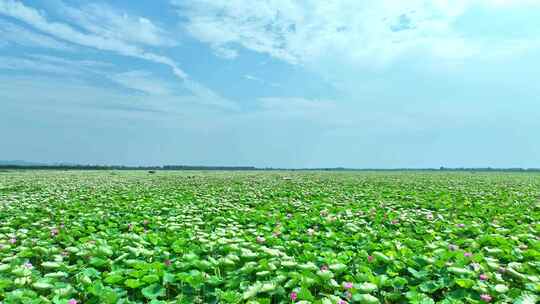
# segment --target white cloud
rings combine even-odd
[[[217,56],[226,59],[234,59],[238,57],[238,52],[234,49],[229,48],[220,46],[218,46],[214,48],[214,51]]]
[[[26,23],[43,32],[63,40],[80,45],[108,51],[116,52],[121,55],[139,58],[169,66],[175,75],[183,79],[187,78],[187,74],[181,70],[173,60],[167,57],[150,52],[139,46],[130,43],[130,41],[121,40],[114,38],[91,33],[84,33],[75,29],[66,23],[55,22],[49,21],[43,13],[20,2],[12,0],[0,0],[0,15],[5,15],[17,19]]]
[[[91,70],[96,72],[101,69],[108,69],[114,67],[114,65],[108,62],[99,61],[91,60],[80,60],[66,59],[66,58],[40,54],[34,54],[32,55],[28,55],[28,57],[53,64],[65,66],[69,66],[70,68],[81,69],[89,71]]]
[[[115,40],[120,40],[133,43],[154,46],[173,46],[177,44],[170,36],[168,32],[155,24],[150,20],[143,17],[131,16],[108,5],[102,4],[87,4],[78,9],[65,6],[63,8],[64,15],[72,20],[79,26],[89,32],[99,36]]]
[[[540,4],[540,1],[530,0],[436,0],[432,1],[422,0],[403,1],[399,0],[361,1],[350,0],[320,1],[267,0],[254,2],[245,0],[212,0],[172,1],[178,8],[178,12],[186,21],[183,26],[187,32],[197,39],[210,45],[217,50],[231,44],[242,46],[253,51],[264,53],[292,64],[315,64],[328,58],[336,59],[340,62],[372,66],[384,66],[407,54],[414,52],[418,54],[427,54],[441,60],[460,60],[473,57],[510,44],[503,39],[495,44],[491,41],[474,41],[467,39],[453,27],[456,20],[471,7],[479,5],[488,8],[494,8]]]
[[[232,109],[239,108],[235,103],[221,96],[210,89],[190,78],[177,64],[173,59],[146,50],[145,46],[170,46],[176,44],[164,33],[166,32],[147,19],[139,17],[134,17],[119,13],[108,6],[89,5],[80,10],[68,7],[62,7],[63,11],[75,21],[84,31],[78,29],[66,23],[50,21],[44,13],[15,0],[0,0],[0,14],[14,18],[27,24],[42,32],[64,41],[100,50],[113,52],[120,55],[138,58],[168,66],[172,69],[173,74],[182,80],[182,87],[190,91],[193,95],[193,100],[200,100],[203,104]],[[130,88],[137,89],[144,92],[163,94],[167,92],[163,87],[153,86],[143,79],[142,75],[126,74],[122,76],[116,75],[117,84],[121,82],[126,86],[126,77],[131,77],[133,81],[137,78],[138,82],[129,84]],[[235,56],[229,52],[228,57]],[[135,88],[138,84],[141,87]]]
[[[73,50],[73,47],[69,46],[66,44],[48,36],[43,35],[35,32],[30,31],[20,26],[7,22],[0,20],[0,40],[4,43],[4,47],[10,44],[16,44],[21,46],[30,47],[34,47],[52,49],[58,50],[69,51]]]
[[[248,74],[244,75],[244,77],[245,79],[254,81],[259,82],[263,82],[263,80],[259,78],[249,74]]]

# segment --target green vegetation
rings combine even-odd
[[[0,303],[380,303],[537,303],[540,291],[540,175],[529,173],[513,173],[361,172],[211,172],[100,172],[15,171],[0,173]]]

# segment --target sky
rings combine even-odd
[[[347,0],[158,0],[152,1],[0,0],[0,159],[91,164],[154,165],[172,164],[283,167],[419,168],[424,167],[540,167],[540,0],[385,0],[369,1]]]

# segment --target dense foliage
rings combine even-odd
[[[95,172],[14,171],[0,173],[0,303],[392,303],[536,303],[540,292],[540,175],[500,173],[418,173],[218,172],[208,173],[186,172]]]

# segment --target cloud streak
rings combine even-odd
[[[49,21],[43,13],[20,2],[12,0],[0,0],[0,14],[17,19],[30,25],[38,30],[53,36],[59,39],[83,46],[89,47],[101,50],[114,52],[121,55],[134,57],[166,65],[170,67],[175,75],[182,79],[186,79],[188,77],[186,73],[180,69],[174,61],[168,57],[149,52],[138,46],[130,43],[124,40],[120,40],[116,37],[104,36],[92,33],[84,33],[75,29],[69,25],[64,23]]]
[[[182,86],[191,92],[196,100],[200,100],[203,104],[216,106],[231,110],[239,109],[237,104],[225,98],[191,78],[177,64],[172,58],[146,50],[146,47],[168,47],[176,45],[175,41],[162,29],[146,18],[129,16],[121,13],[108,6],[91,4],[81,9],[64,6],[60,9],[75,23],[84,31],[62,22],[50,21],[44,13],[15,0],[0,0],[0,15],[11,17],[25,23],[39,31],[50,35],[56,39],[82,46],[115,53],[119,55],[137,58],[170,67],[174,75],[182,81]],[[129,88],[152,94],[161,94],[170,93],[163,86],[159,87],[148,82],[152,81],[144,78],[150,74],[128,74],[120,74],[109,77],[117,83]],[[29,68],[28,64],[23,67],[19,63],[18,68]],[[225,56],[233,57],[235,53],[230,53]],[[10,68],[17,68],[12,64]],[[132,83],[126,83],[129,79]]]
[[[171,89],[167,86],[166,82],[160,79],[154,79],[154,77],[151,73],[144,71],[131,71],[112,75],[109,77],[111,80],[127,88],[132,89],[151,95],[171,95]]]
[[[21,72],[32,72],[38,74],[48,74],[63,78],[76,76],[78,77],[99,76],[108,75],[109,71],[114,65],[104,62],[89,60],[74,60],[48,55],[27,55],[25,56],[6,56],[0,57],[0,69]]]
[[[33,47],[57,50],[66,51],[71,51],[75,48],[48,36],[33,32],[12,23],[0,20],[0,38],[5,44],[5,46],[12,44],[27,47]]]
[[[118,40],[136,44],[157,47],[172,47],[178,44],[171,36],[168,32],[147,18],[136,16],[132,16],[115,8],[105,4],[86,4],[81,7],[76,9],[68,6],[62,6],[61,10],[63,14],[79,26],[88,32],[101,37],[105,37],[114,40]]]
[[[36,60],[29,58],[13,57],[9,56],[4,56],[0,58],[0,70],[24,71],[28,72],[29,71],[52,74],[70,75],[74,75],[79,72],[73,69],[48,62],[44,62]]]

